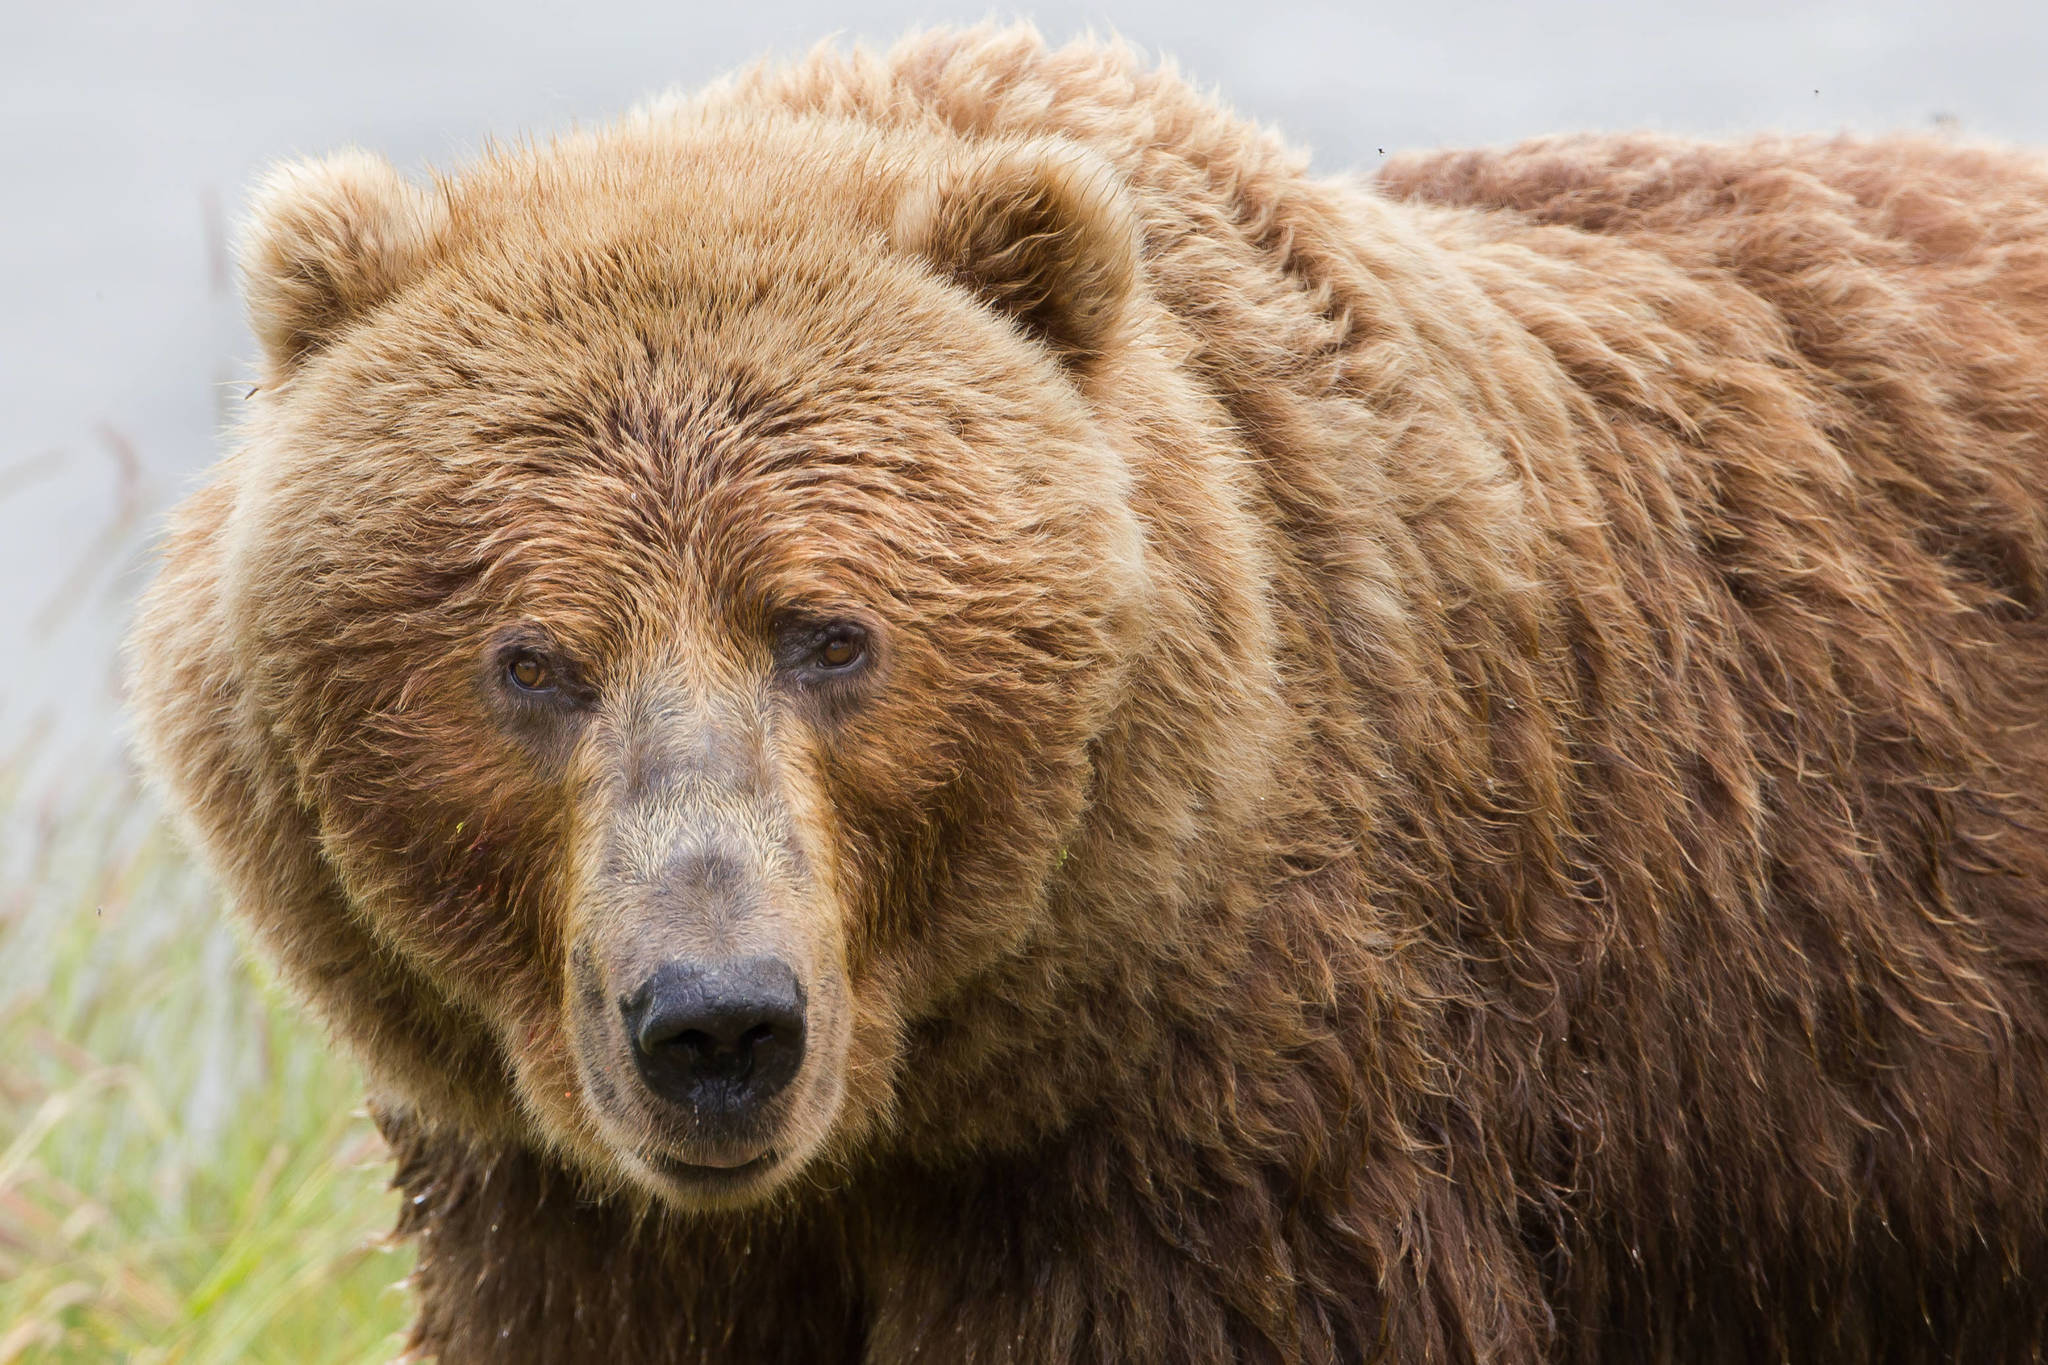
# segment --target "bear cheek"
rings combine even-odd
[[[559,810],[545,809],[513,812],[451,803],[411,809],[393,803],[381,817],[364,817],[380,828],[353,832],[350,839],[387,838],[389,853],[378,870],[385,889],[364,899],[382,935],[425,970],[449,994],[505,1028],[522,1027],[543,1010],[560,958],[553,887],[558,877],[545,853],[559,842],[565,822]]]
[[[838,738],[821,770],[821,842],[836,849],[851,979],[860,1019],[896,1020],[921,1014],[1030,933],[1061,846],[1089,791],[1085,720],[1072,709],[1073,691],[1018,667],[1003,686],[962,678],[926,688],[920,695],[956,698],[952,707],[879,708],[871,723]]]
[[[572,826],[570,802],[558,785],[539,781],[527,767],[479,743],[473,729],[429,719],[447,712],[424,705],[366,712],[329,732],[348,736],[344,743],[309,756],[306,782],[320,816],[323,841],[355,902],[382,937],[445,991],[514,1038],[549,1011],[560,953],[561,858]]]

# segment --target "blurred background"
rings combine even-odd
[[[457,163],[486,141],[603,120],[649,94],[830,39],[884,43],[913,25],[980,20],[991,11],[932,3],[699,4],[629,0],[360,3],[316,5],[151,3],[6,6],[0,49],[0,179],[14,208],[0,215],[0,573],[0,749],[0,1365],[16,1360],[370,1360],[386,1358],[404,1314],[404,1255],[375,1245],[392,1212],[354,1075],[244,958],[209,886],[165,834],[125,761],[114,650],[163,511],[207,466],[246,386],[250,355],[227,247],[245,187],[272,160],[358,143],[416,171]],[[1161,55],[1310,152],[1322,172],[1366,168],[1401,148],[1498,143],[1562,129],[1929,131],[2048,144],[2048,7],[2037,3],[1621,3],[1239,4],[1042,4],[995,12],[1034,20],[1051,39],[1111,31]]]

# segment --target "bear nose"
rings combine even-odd
[[[804,997],[794,970],[778,959],[757,957],[719,965],[672,961],[660,966],[635,993],[620,1002],[640,1074],[652,1092],[707,1119],[744,1120],[787,1085],[801,1064],[805,1035]]]

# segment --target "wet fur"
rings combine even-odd
[[[944,141],[1062,138],[1113,173],[1143,243],[1127,313],[1033,293],[1024,340],[1058,353],[1076,409],[1046,414],[1114,452],[1143,542],[1145,618],[1090,621],[1100,704],[1063,701],[1056,669],[976,712],[988,782],[903,797],[929,815],[875,871],[863,952],[927,964],[975,904],[1008,906],[970,972],[882,1005],[897,1051],[854,1062],[870,1101],[842,1143],[762,1210],[705,1216],[662,1211],[603,1173],[536,1091],[517,1101],[505,1039],[552,1020],[549,889],[509,852],[468,901],[446,895],[446,829],[350,886],[348,841],[402,840],[377,820],[384,794],[440,783],[473,838],[536,847],[565,837],[562,812],[498,803],[482,741],[392,728],[368,767],[309,771],[325,715],[361,717],[373,659],[432,648],[415,616],[450,548],[424,538],[370,578],[295,608],[334,644],[317,681],[236,606],[273,566],[237,558],[235,471],[183,510],[138,633],[138,699],[151,756],[266,944],[366,1062],[383,1102],[420,1263],[415,1351],[447,1361],[1048,1361],[2021,1360],[2043,1351],[2048,1267],[2048,735],[2048,173],[2034,158],[1932,142],[1583,140],[1393,162],[1373,184],[1331,182],[1173,76],[1096,45],[1049,51],[1017,30],[917,37],[886,57],[821,54],[604,133],[625,176],[661,146],[663,120],[821,118]],[[269,342],[280,384],[336,327],[325,289]],[[371,259],[352,275],[377,307],[409,244],[320,241]],[[952,649],[1006,650],[1002,607],[934,627]],[[350,907],[384,895],[444,912],[374,933]],[[241,470],[290,423],[259,415]],[[1006,817],[1002,783],[1049,794]],[[404,425],[403,394],[361,419]]]

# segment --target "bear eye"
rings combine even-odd
[[[874,645],[868,629],[854,620],[812,617],[791,613],[776,623],[773,647],[775,664],[784,678],[800,687],[834,684],[860,675],[874,657]]]
[[[543,692],[555,690],[555,671],[545,657],[533,650],[519,650],[506,660],[505,674],[517,689],[529,692]]]
[[[851,668],[860,662],[866,654],[866,634],[861,628],[849,622],[830,626],[815,650],[815,666],[828,671],[843,671]]]

